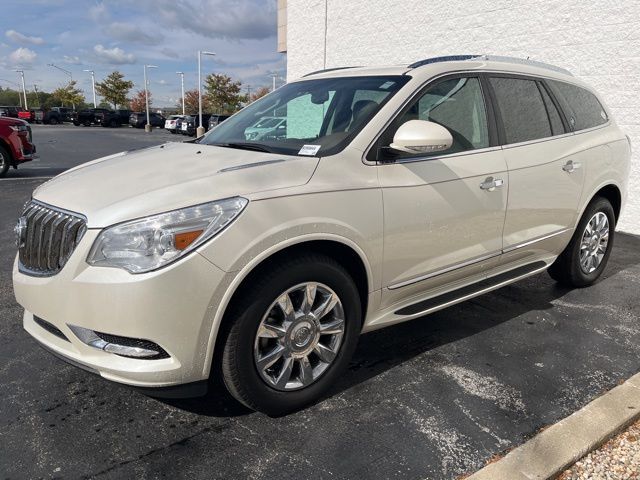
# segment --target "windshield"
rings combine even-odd
[[[262,151],[295,155],[332,155],[342,150],[357,134],[389,99],[410,79],[406,76],[363,76],[308,80],[291,83],[256,101],[211,131],[198,141],[203,144],[227,146],[259,146]]]

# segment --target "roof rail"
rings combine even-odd
[[[533,60],[507,56],[489,55],[451,55],[447,56],[435,57],[415,62],[407,67],[411,69],[434,63],[453,61],[480,60],[510,63],[514,63],[524,65],[528,65],[555,71],[561,73],[572,76],[574,75],[566,69],[553,65]]]
[[[307,77],[313,75],[324,73],[332,71],[347,69],[356,68],[361,68],[358,66],[343,66],[341,67],[336,67],[323,69],[321,70],[313,71],[302,76],[302,78]]]

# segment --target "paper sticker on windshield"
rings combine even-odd
[[[299,152],[297,153],[300,155],[307,155],[312,156],[316,155],[319,150],[321,147],[321,145],[303,145]]]
[[[387,89],[394,85],[395,82],[391,81],[388,81],[384,83],[380,86],[380,89],[386,90]]]

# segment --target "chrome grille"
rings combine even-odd
[[[26,229],[19,246],[19,270],[26,274],[37,276],[49,276],[54,275],[62,269],[73,252],[86,230],[86,219],[77,214],[32,201],[26,207],[22,216]]]

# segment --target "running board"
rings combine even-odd
[[[437,308],[451,305],[496,289],[545,269],[548,265],[542,261],[531,263],[475,283],[428,299],[402,308],[394,312],[395,315],[406,316],[413,316],[424,312],[425,313]]]

